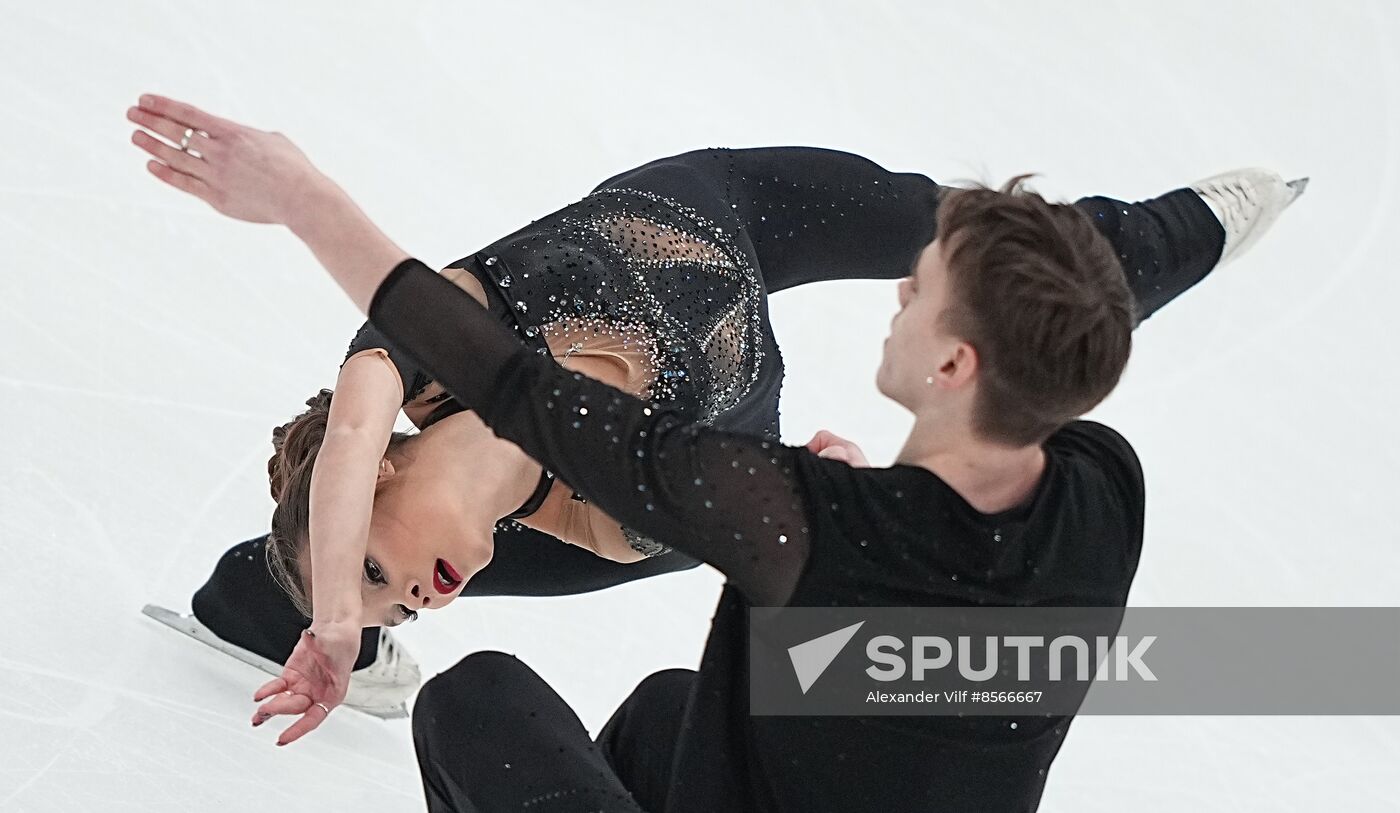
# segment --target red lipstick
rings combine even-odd
[[[436,562],[433,578],[433,585],[436,591],[442,594],[448,594],[454,591],[462,582],[462,578],[448,561],[438,558]]]

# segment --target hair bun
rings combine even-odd
[[[286,423],[273,429],[272,440],[274,451],[268,462],[268,471],[271,497],[279,503],[286,485],[299,468],[313,462],[325,434],[333,390],[322,389],[304,403],[310,408]]]

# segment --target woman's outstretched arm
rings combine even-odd
[[[254,715],[253,726],[261,724],[275,714],[303,714],[303,718],[284,732],[278,744],[289,743],[317,726],[329,711],[345,699],[353,666],[361,649],[362,613],[361,583],[379,462],[387,447],[402,396],[399,376],[382,350],[370,350],[352,357],[343,365],[331,403],[324,436],[313,467],[310,485],[308,526],[311,585],[312,623],[285,662],[281,675],[262,685],[254,696],[254,701],[267,700]]]
[[[126,109],[127,119],[163,137],[163,141],[142,130],[132,133],[132,142],[156,159],[146,162],[147,171],[163,182],[204,201],[219,212],[246,222],[285,224],[299,229],[311,249],[364,310],[388,268],[408,255],[385,237],[337,186],[316,169],[286,136],[242,125],[164,96],[142,95],[137,106]],[[304,636],[287,662],[283,676],[263,685],[253,699],[267,699],[253,719],[256,726],[276,714],[302,714],[278,741],[286,745],[318,726],[330,708],[342,700],[358,646],[358,633],[342,647],[334,641],[339,635]],[[331,587],[313,591],[313,604],[319,592],[343,596],[333,614],[356,615],[349,591],[350,556],[342,555],[319,562],[313,541],[313,569],[325,577],[335,571]],[[313,502],[363,499],[366,491],[372,496],[375,466],[369,465],[365,480],[329,490],[323,475],[313,486]],[[334,517],[342,511],[320,510],[321,520],[313,520],[312,539],[337,533]],[[292,215],[333,199],[335,212],[328,217],[297,220]],[[345,442],[340,453],[353,458],[368,457],[371,445]],[[339,401],[342,413],[354,399],[334,399],[331,420],[336,420],[335,405]],[[390,427],[401,402],[396,399],[388,411]],[[361,554],[354,557],[356,598]],[[322,462],[330,465],[338,455],[333,441],[327,459]],[[390,430],[386,427],[377,453],[382,454]],[[342,621],[325,629],[346,630],[350,625]],[[378,425],[370,420],[365,431],[380,432]],[[341,664],[340,651],[348,652],[348,660]],[[188,142],[189,151],[171,145]],[[339,526],[348,537],[356,531]]]

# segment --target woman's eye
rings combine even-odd
[[[397,606],[400,612],[407,621],[416,621],[418,616],[417,612],[411,610],[403,605],[401,604]]]
[[[364,566],[364,572],[367,580],[374,584],[383,583],[382,573],[378,567],[373,561],[366,559]]]

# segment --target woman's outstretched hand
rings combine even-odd
[[[246,222],[284,224],[310,186],[327,180],[289,139],[280,133],[262,131],[221,118],[184,103],[156,95],[142,95],[137,107],[127,108],[127,119],[165,138],[165,142],[141,130],[133,131],[131,141],[156,159],[146,163],[149,171],[161,180],[208,203],[221,213]],[[188,129],[195,131],[187,137],[187,150],[178,148]]]
[[[280,735],[277,745],[286,745],[318,727],[333,709],[343,701],[347,693],[351,671],[360,651],[361,629],[357,624],[326,624],[304,631],[298,643],[285,665],[282,676],[265,683],[253,697],[255,702],[264,701],[252,717],[252,725],[256,727],[277,715],[302,715]]]
[[[870,466],[862,450],[853,442],[836,435],[828,430],[819,430],[806,445],[807,449],[823,458],[833,459],[841,461],[852,467],[863,468]]]

